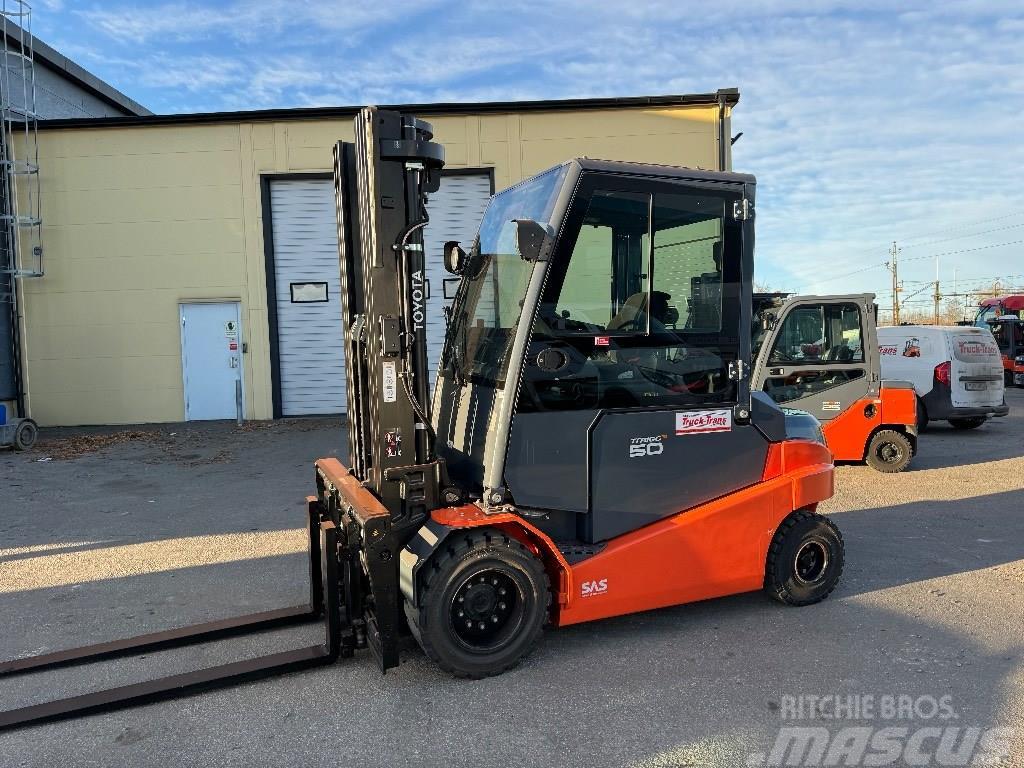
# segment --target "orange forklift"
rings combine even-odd
[[[1024,387],[1024,321],[1018,315],[1005,315],[987,321],[987,326],[991,331],[999,348],[1004,370],[1005,386],[1013,386]]]
[[[864,462],[880,472],[893,473],[906,469],[917,450],[917,399],[911,382],[882,380],[876,328],[876,308],[873,294],[814,296],[789,296],[779,293],[754,295],[755,310],[752,389],[763,391],[779,404],[806,410],[822,422],[824,436],[835,461]]]
[[[323,458],[315,464],[315,494],[307,498],[311,585],[309,604],[0,664],[0,676],[201,642],[316,619],[326,626],[323,644],[0,713],[0,729],[141,703],[328,663],[368,648],[382,672],[398,665],[401,640],[410,635],[439,666],[459,678],[497,675],[521,662],[545,629],[755,590],[795,607],[817,603],[833,591],[843,569],[844,545],[837,527],[815,509],[833,494],[833,460],[813,415],[781,407],[750,383],[755,178],[750,175],[587,159],[570,160],[492,197],[471,248],[449,243],[438,257],[459,280],[432,399],[427,364],[423,233],[429,194],[437,189],[444,155],[428,124],[406,114],[366,107],[355,120],[355,142],[336,145],[335,166],[348,395],[349,464]]]

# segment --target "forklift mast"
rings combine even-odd
[[[426,335],[426,314],[429,286],[425,276],[423,229],[427,223],[426,196],[438,189],[444,158],[443,146],[432,141],[432,126],[414,117],[371,107],[361,110],[355,120],[355,142],[338,142],[334,150],[335,178],[348,403],[350,471],[363,486],[371,490],[390,512],[393,522],[420,523],[437,504],[441,470],[434,453],[429,412],[429,378]]]

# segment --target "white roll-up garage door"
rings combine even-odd
[[[271,181],[271,200],[277,319],[278,378],[281,400],[281,413],[285,416],[343,413],[346,407],[346,396],[335,205],[332,181],[327,178]]]
[[[427,327],[429,368],[432,386],[443,347],[445,328],[443,305],[452,303],[444,301],[443,280],[452,277],[443,267],[443,246],[446,241],[458,240],[468,252],[475,238],[491,193],[490,176],[480,174],[444,175],[438,192],[430,196],[428,204],[429,223],[424,231],[424,244],[427,257],[427,277],[430,282],[431,297],[429,302]]]
[[[341,319],[340,288],[333,182],[329,179],[280,180],[270,181],[272,229],[277,319],[277,377],[282,416],[343,413],[346,407],[344,353]],[[492,188],[487,174],[444,175],[439,191],[430,196],[428,208],[430,222],[424,234],[431,294],[428,306],[428,352],[432,379],[442,348],[445,328],[443,314],[443,280],[446,276],[441,259],[443,242],[457,239],[468,249],[474,239]]]

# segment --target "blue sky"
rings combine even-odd
[[[899,242],[906,296],[934,278],[937,254],[943,290],[972,288],[1002,278],[1003,284],[1024,287],[1024,211],[1016,196],[1024,163],[1024,3],[1016,2],[821,2],[584,0],[438,3],[427,0],[285,2],[149,2],[37,0],[34,21],[35,34],[158,113],[340,104],[497,100],[690,93],[735,86],[742,92],[732,128],[744,134],[734,148],[734,167],[758,175],[758,281],[777,289],[817,292],[876,291],[884,307],[892,294],[884,262],[892,239]],[[907,301],[925,300],[927,290]]]

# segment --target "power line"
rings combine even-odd
[[[1024,227],[1024,223],[984,230],[980,232],[957,235],[952,237],[929,241],[921,243],[903,246],[904,249],[912,249],[949,241],[980,236],[986,234]]]
[[[1007,219],[1023,215],[1020,211],[999,216],[956,225],[938,230],[923,232],[916,235],[908,236],[905,240],[910,242],[925,237],[944,234],[948,232],[957,231],[979,225]]]
[[[986,249],[1009,246],[1024,243],[1024,240],[1018,240],[1001,243],[992,244],[965,249],[956,250],[920,256],[911,257],[903,261],[913,261],[931,259],[941,256],[953,255],[963,253],[973,252]]]

